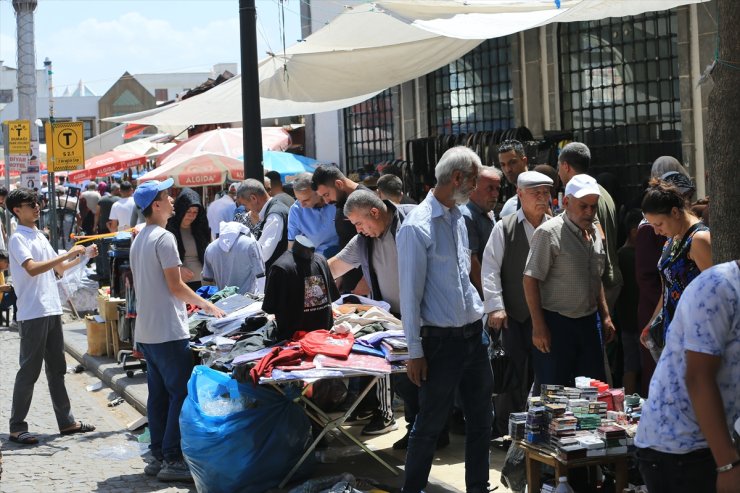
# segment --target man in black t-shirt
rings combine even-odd
[[[262,307],[264,312],[275,314],[278,334],[281,339],[290,339],[295,331],[330,330],[333,324],[331,303],[339,298],[339,293],[330,271],[326,259],[322,256],[314,253],[310,259],[303,258],[292,251],[286,251],[273,263],[266,280],[265,295]]]
[[[344,214],[343,209],[347,199],[351,193],[359,189],[369,190],[368,188],[347,178],[337,167],[330,165],[321,165],[313,172],[311,188],[318,193],[327,203],[336,205],[336,213],[335,226],[340,242],[340,249],[344,248],[347,244],[357,233],[356,229]]]
[[[325,202],[336,205],[335,227],[339,240],[339,250],[343,249],[357,233],[356,229],[345,215],[343,209],[349,195],[358,190],[369,190],[368,188],[347,178],[335,165],[319,165],[313,173],[311,188],[324,198]],[[355,269],[342,276],[339,282],[341,293],[349,293],[355,288],[362,277],[361,269]],[[359,291],[357,294],[366,294]]]

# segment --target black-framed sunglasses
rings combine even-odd
[[[22,207],[23,206],[27,206],[30,208],[34,209],[41,206],[39,202],[23,202],[19,205]]]

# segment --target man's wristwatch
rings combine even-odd
[[[716,468],[716,472],[719,473],[725,472],[731,470],[736,467],[740,466],[740,459],[730,463]]]

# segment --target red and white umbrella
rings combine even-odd
[[[157,166],[165,165],[168,160],[180,156],[192,157],[206,153],[216,154],[232,158],[237,158],[244,155],[243,144],[243,128],[222,128],[200,133],[184,141],[177,146],[163,153],[157,160]],[[281,127],[262,127],[262,149],[283,151],[288,148],[291,142],[290,134]]]
[[[162,181],[168,178],[173,178],[175,187],[189,187],[219,185],[223,184],[227,181],[240,181],[244,179],[244,162],[238,159],[213,153],[200,153],[190,156],[175,156],[167,160],[165,164],[137,178],[139,183],[154,179]]]
[[[70,172],[68,178],[70,182],[80,183],[84,181],[107,176],[117,172],[126,170],[131,167],[146,165],[147,157],[142,155],[128,152],[118,151],[110,151],[103,154],[96,156],[85,161],[85,169]]]

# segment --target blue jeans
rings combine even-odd
[[[550,353],[542,353],[533,346],[532,351],[535,380],[540,384],[545,384],[574,386],[576,376],[585,376],[595,379],[606,380],[602,345],[598,328],[596,313],[588,316],[574,319],[566,317],[555,312],[543,310],[546,324],[550,331],[551,338]],[[535,388],[535,395],[539,395],[541,389]]]
[[[454,399],[455,391],[459,387],[461,393],[466,424],[465,461],[465,471],[466,489],[468,493],[481,493],[487,491],[489,475],[489,449],[492,421],[492,398],[493,377],[486,345],[479,330],[474,336],[466,338],[460,337],[423,337],[422,342],[428,369],[427,378],[419,388],[419,410],[410,435],[405,468],[406,475],[403,489],[403,493],[418,493],[426,487],[439,435],[445,427]],[[482,324],[478,320],[477,327],[482,330]]]
[[[137,343],[137,347],[144,354],[147,364],[147,377],[148,389],[147,412],[151,439],[150,450],[157,460],[177,461],[182,459],[179,419],[181,409],[187,394],[187,384],[193,368],[193,360],[188,339],[155,344]]]

